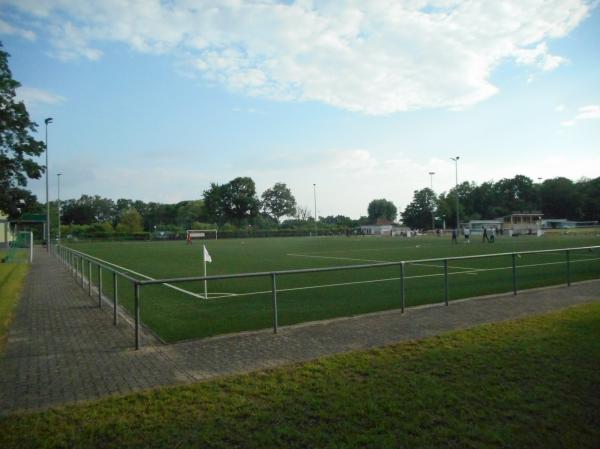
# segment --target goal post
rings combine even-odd
[[[186,240],[189,244],[194,239],[206,240],[211,239],[218,240],[218,229],[191,229],[186,231]]]

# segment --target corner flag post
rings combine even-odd
[[[204,270],[204,275],[206,278],[207,274],[207,262],[212,262],[212,258],[211,257],[207,250],[205,245],[203,245],[203,250]],[[208,299],[207,288],[207,281],[205,278],[204,283],[205,300],[206,299]]]

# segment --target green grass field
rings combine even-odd
[[[13,317],[15,308],[18,301],[29,269],[29,265],[25,263],[0,263],[0,357],[3,352],[6,341],[6,334]],[[0,251],[0,260],[5,256],[6,252]]]
[[[313,362],[185,386],[167,388],[88,403],[63,407],[44,412],[0,418],[0,445],[3,449],[40,448],[180,448],[477,448],[598,448],[600,443],[600,397],[598,393],[600,348],[600,304],[592,304],[526,319],[487,325],[414,342],[409,342],[374,350],[327,357]]]
[[[447,238],[423,237],[408,239],[367,237],[291,238],[244,239],[196,241],[191,247],[182,242],[155,242],[81,243],[71,244],[72,248],[111,263],[138,279],[198,276],[203,275],[202,244],[206,245],[214,262],[208,265],[208,275],[352,265],[407,260],[599,245],[600,237],[587,236],[524,237],[500,238],[493,244],[483,244],[477,238],[469,245],[462,243],[453,246]],[[183,291],[167,286],[144,286],[141,290],[141,320],[169,342],[239,331],[269,328],[272,324],[271,281],[268,277],[209,281],[209,299],[203,299],[203,282],[190,282],[175,285]],[[279,324],[284,325],[391,309],[400,307],[399,266],[279,276],[277,281]],[[510,256],[449,261],[449,296],[451,300],[512,290],[512,263]],[[444,280],[442,263],[406,264],[405,298],[407,307],[444,301]],[[517,281],[519,289],[566,283],[565,252],[546,254],[524,255],[517,260]],[[571,277],[573,281],[600,277],[600,250],[571,252]],[[122,279],[119,283],[119,297],[125,308],[132,309],[132,285]],[[112,277],[106,272],[103,277],[104,292],[112,295]],[[97,283],[97,274],[93,269],[93,283]]]

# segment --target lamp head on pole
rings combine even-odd
[[[50,118],[46,118],[44,121],[45,124],[47,125],[53,122],[53,118],[49,117]]]

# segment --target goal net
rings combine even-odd
[[[10,245],[3,261],[10,263],[28,262],[31,263],[33,259],[33,233],[29,231],[22,231],[17,233],[14,240],[10,242]]]
[[[217,229],[205,229],[203,230],[186,230],[186,240],[190,245],[193,240],[201,239],[199,240],[213,239],[217,240],[218,236],[218,232]]]

